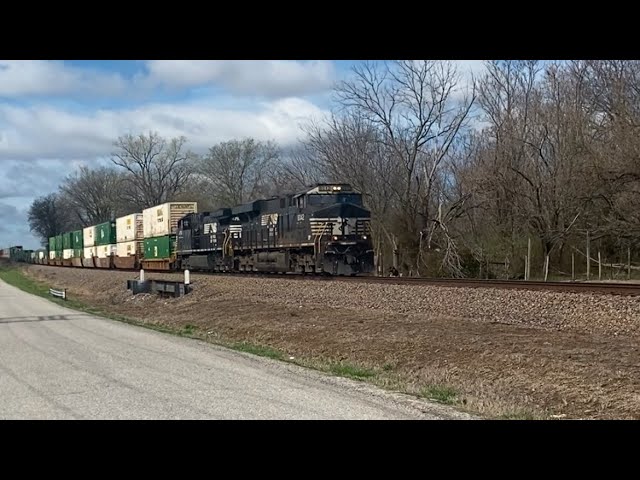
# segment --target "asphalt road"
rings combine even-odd
[[[232,351],[199,341],[161,333],[63,308],[45,299],[27,294],[0,281],[0,419],[414,419],[467,418],[444,407],[385,392],[358,382],[329,376],[288,364]]]

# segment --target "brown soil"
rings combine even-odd
[[[418,286],[367,285],[344,282],[310,282],[285,280],[192,275],[194,291],[183,298],[170,299],[149,295],[132,296],[126,289],[126,280],[137,277],[133,273],[37,266],[28,266],[28,275],[52,286],[67,288],[69,296],[89,305],[147,323],[178,328],[191,324],[200,335],[223,343],[242,341],[272,347],[304,363],[317,365],[336,362],[370,368],[377,372],[370,380],[379,385],[412,393],[434,393],[434,387],[449,387],[456,392],[454,403],[460,408],[489,417],[525,418],[550,416],[554,418],[640,419],[640,357],[638,353],[639,325],[634,310],[640,299],[586,295],[509,291]],[[178,274],[147,274],[147,278],[182,279]],[[610,316],[612,328],[606,326]]]

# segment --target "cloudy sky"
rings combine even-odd
[[[299,134],[299,122],[328,112],[330,88],[334,82],[349,75],[352,61],[79,61],[0,61],[0,237],[0,248],[21,243],[26,248],[39,248],[38,241],[28,232],[27,211],[34,198],[55,191],[64,177],[82,163],[91,164],[108,158],[112,141],[122,134],[155,131],[167,137],[186,135],[191,149],[201,151],[220,141],[247,136],[287,144],[295,142]],[[458,61],[463,74],[482,70],[481,61]]]

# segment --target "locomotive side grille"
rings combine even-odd
[[[331,226],[328,224],[337,224],[339,219],[335,218],[314,218],[310,220],[310,227],[312,235],[329,234],[332,232]]]
[[[370,220],[369,218],[360,218],[356,220],[356,235],[369,235],[371,231],[371,227]]]
[[[241,238],[242,234],[242,225],[230,225],[229,227],[229,231],[232,237],[235,238]]]

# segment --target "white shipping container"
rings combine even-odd
[[[138,252],[141,256],[143,253],[143,241],[139,241],[122,242],[117,244],[116,256],[121,257],[135,256]]]
[[[74,254],[74,250],[72,249],[67,249],[63,250],[63,259],[69,259],[73,258]]]
[[[55,253],[57,252],[53,251],[49,251],[49,259],[54,260],[55,258]]]
[[[197,202],[170,202],[143,210],[143,230],[144,238],[158,237],[175,234],[177,230],[177,223],[181,218],[190,213],[197,213]]]
[[[46,252],[41,251],[39,252],[38,253],[38,258],[40,259],[44,259],[46,254]]]
[[[85,248],[89,247],[93,247],[95,244],[95,226],[91,226],[93,227],[88,227],[83,229],[83,244]],[[87,258],[91,258],[89,257],[84,257]]]
[[[129,242],[135,240],[143,240],[143,213],[135,213],[122,217],[116,219],[116,240],[118,243],[125,242]]]
[[[115,255],[117,250],[116,244],[112,244],[108,245],[103,245],[95,247],[97,250],[97,257],[100,258],[106,258],[110,256],[111,255]]]
[[[87,247],[89,248],[84,248],[84,258],[91,258],[97,256],[96,247]]]

